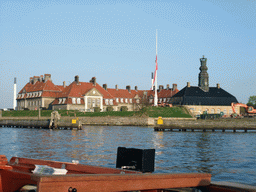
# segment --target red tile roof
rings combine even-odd
[[[114,97],[108,92],[104,89],[98,84],[96,83],[95,87],[93,84],[94,83],[83,82],[79,82],[79,84],[78,85],[75,81],[70,84],[70,85],[63,89],[63,90],[58,96],[58,98],[78,97],[82,98],[87,92],[94,88],[98,90],[103,96],[104,99],[114,99]]]
[[[23,94],[22,93],[25,88],[26,93],[35,92],[37,92],[42,91],[42,95],[39,97],[57,97],[58,94],[63,90],[63,86],[57,86],[53,84],[51,80],[47,80],[49,81],[43,82],[38,81],[34,84],[30,83],[28,83],[23,87],[19,93],[19,94]],[[23,98],[25,98],[27,97],[27,94],[23,97]],[[18,99],[22,99],[22,98],[22,97],[18,97]]]
[[[113,97],[118,98],[133,98],[133,96],[132,92],[130,92],[126,89],[110,89],[108,88],[107,90]]]

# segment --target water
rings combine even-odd
[[[184,172],[188,173],[195,172],[212,174],[212,181],[226,181],[237,182],[256,186],[256,168],[255,164],[256,150],[256,133],[208,132],[154,132],[152,128],[134,127],[123,127],[93,126],[83,127],[83,130],[55,130],[15,128],[0,128],[0,154],[5,154],[9,160],[13,156],[40,159],[71,162],[73,160],[79,160],[80,163],[92,165],[97,165],[115,168],[117,147],[148,148],[152,148],[156,149],[155,168],[155,173],[180,173]]]

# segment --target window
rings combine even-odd
[[[232,114],[232,109],[230,109],[229,112],[229,114]]]
[[[171,101],[170,100],[170,98],[167,98],[167,102]]]
[[[39,100],[38,105],[41,106],[41,101],[40,102]]]
[[[42,95],[42,91],[39,92],[39,97]]]
[[[105,104],[108,105],[109,105],[109,100],[107,99],[105,99]]]
[[[132,103],[132,99],[130,99],[130,103]]]
[[[223,112],[224,112],[224,116],[225,115],[227,114],[227,110],[225,108]]]
[[[126,97],[125,102],[126,103],[128,103],[128,99]]]
[[[220,109],[217,109],[217,114],[220,114]]]
[[[76,98],[72,98],[72,104],[76,104]]]
[[[214,114],[215,110],[213,109],[211,109],[211,114]]]
[[[160,98],[159,100],[160,104],[162,102],[162,98]]]
[[[91,104],[91,99],[88,99],[88,104]]]
[[[100,106],[100,99],[97,99],[97,106]]]
[[[63,100],[62,104],[64,104],[66,100],[66,98],[63,98]]]
[[[163,102],[166,102],[166,98],[165,99],[164,97]]]
[[[77,98],[77,104],[81,104],[81,99],[79,98]]]
[[[61,104],[62,103],[62,99],[60,97],[59,99],[59,103],[57,104]]]
[[[121,103],[123,103],[123,98],[120,99]]]
[[[113,99],[110,99],[110,105],[113,105]]]
[[[149,99],[149,102],[152,103],[153,101],[153,99]]]
[[[119,98],[116,98],[116,102],[119,102]]]
[[[139,99],[136,99],[136,103],[139,103]]]

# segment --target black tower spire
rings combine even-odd
[[[207,71],[208,69],[206,65],[207,58],[206,57],[205,59],[203,54],[203,58],[200,58],[201,66],[199,69],[200,69],[199,77],[199,81],[198,85],[203,91],[208,92],[209,90],[209,77]]]

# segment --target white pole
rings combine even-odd
[[[155,78],[155,93],[154,106],[157,106],[158,104],[157,89],[157,64],[158,66],[157,61],[157,29],[156,31],[156,63]]]
[[[17,105],[16,96],[16,76],[14,79],[14,90],[13,103],[13,110],[16,110]]]

